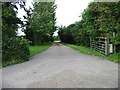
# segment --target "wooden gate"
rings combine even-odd
[[[106,37],[99,37],[98,40],[90,40],[90,46],[92,49],[97,51],[107,56],[110,54],[110,34],[108,33],[107,32]]]

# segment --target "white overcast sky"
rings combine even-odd
[[[57,6],[56,12],[56,16],[57,20],[56,21],[56,25],[59,26],[64,25],[62,26],[67,26],[77,21],[81,20],[82,19],[78,16],[81,16],[83,11],[84,11],[85,8],[87,8],[88,4],[92,1],[94,0],[56,0],[55,3]],[[19,9],[18,14],[17,13],[18,17],[19,17],[23,19],[23,15],[25,15],[25,13],[23,9]],[[27,0],[26,5],[28,6],[26,7],[32,6],[32,3],[30,3],[34,1],[32,0]],[[19,29],[19,34],[22,35],[23,34]]]
[[[82,19],[78,16],[81,16],[83,11],[84,11],[85,7],[86,9],[88,5],[92,0],[56,0],[56,3],[57,7],[56,11],[57,25],[60,26],[60,25],[67,26],[77,21],[81,20]]]

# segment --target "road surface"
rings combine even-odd
[[[61,44],[53,44],[50,48],[42,53],[35,56],[29,61],[24,63],[11,66],[4,68],[3,69],[2,74],[3,84],[3,88],[118,88],[118,64],[112,62],[95,56],[86,55],[81,53]]]

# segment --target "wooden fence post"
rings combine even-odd
[[[116,47],[113,43],[113,52],[116,53]],[[115,32],[113,32],[113,38],[115,38]]]
[[[105,41],[106,43],[106,55],[107,57],[110,53],[110,45],[109,47],[110,41],[110,34],[108,33],[107,32]]]

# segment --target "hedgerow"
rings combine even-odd
[[[6,3],[2,3],[2,65],[3,67],[6,66],[17,63],[29,60],[29,44],[27,40],[21,37],[17,36],[18,24],[22,24],[22,22],[16,15],[15,8],[13,8],[13,5],[9,2],[4,2]]]
[[[24,61],[28,61],[29,59],[29,44],[27,40],[23,38],[19,37],[21,38],[17,37],[14,37],[10,38],[5,39],[4,43],[3,41],[2,50],[2,60],[3,66],[7,66],[12,64],[19,63]]]

